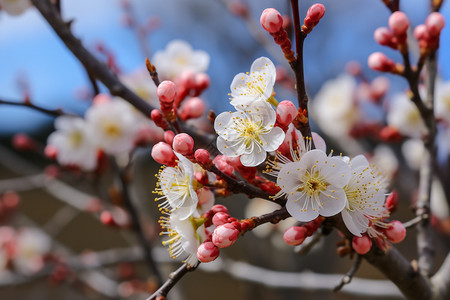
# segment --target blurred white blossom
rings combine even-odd
[[[208,69],[210,58],[208,54],[201,50],[193,50],[190,44],[181,40],[172,40],[163,51],[159,51],[155,53],[152,59],[152,64],[155,65],[161,79],[175,80],[176,77],[185,71],[190,71],[194,73],[199,73],[204,72]]]
[[[387,116],[387,121],[388,125],[393,127],[397,129],[401,134],[409,137],[418,138],[422,137],[426,132],[426,128],[424,123],[420,115],[419,111],[415,105],[405,93],[401,93],[393,97]]]
[[[26,9],[32,6],[30,0],[0,0],[0,5],[1,9],[11,15],[19,15],[23,13]]]

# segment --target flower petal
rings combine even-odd
[[[307,222],[312,220],[318,217],[319,216],[319,212],[316,208],[314,211],[310,205],[310,201],[308,201],[308,205],[305,209],[304,206],[306,200],[306,196],[303,196],[303,197],[295,201],[294,200],[294,199],[288,197],[288,200],[286,204],[286,208],[290,215],[296,219],[302,222]]]
[[[347,202],[347,198],[345,193],[343,190],[332,185],[329,185],[326,190],[319,195],[319,199],[321,202],[322,206],[320,209],[320,215],[327,217],[334,216],[340,212],[344,209]]]

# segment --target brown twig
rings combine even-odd
[[[156,67],[152,64],[148,58],[146,58],[145,61],[146,67],[152,79],[156,86],[157,87],[159,86],[160,82],[157,71],[156,72]]]
[[[353,277],[359,268],[361,264],[362,260],[362,256],[361,255],[357,255],[356,259],[352,267],[345,275],[342,279],[339,285],[336,286],[333,290],[333,292],[337,292],[341,290],[343,287],[351,282]]]
[[[298,122],[294,122],[297,129],[302,133],[303,137],[311,137],[311,130],[308,118],[308,97],[306,91],[304,76],[303,57],[303,44],[307,34],[301,29],[300,20],[298,0],[290,0],[293,14],[294,24],[295,41],[296,49],[296,60],[289,64],[290,65],[295,75],[297,96],[298,100],[299,108],[298,116],[303,113],[302,119]]]
[[[161,300],[165,299],[165,298],[169,292],[181,278],[189,272],[194,270],[198,267],[193,267],[186,265],[188,264],[184,264],[175,271],[170,274],[168,279],[156,292],[146,299],[147,300]]]
[[[49,115],[57,117],[60,116],[65,115],[76,116],[65,112],[61,109],[60,108],[56,109],[49,109],[38,106],[28,101],[24,102],[13,101],[3,100],[0,99],[0,104],[3,104],[15,106],[19,106],[29,108]]]
[[[153,107],[130,90],[125,85],[121,83],[117,77],[106,65],[95,58],[82,44],[80,40],[73,35],[70,28],[62,19],[55,6],[50,3],[49,0],[30,0],[51,26],[55,32],[65,44],[68,48],[79,60],[90,75],[96,78],[104,84],[110,91],[112,95],[121,97],[141,111],[145,115],[149,117]]]
[[[394,12],[399,10],[399,0],[382,0],[383,2],[387,7],[387,8],[391,10],[391,12]]]
[[[273,211],[273,212],[262,215],[261,216],[253,217],[251,219],[255,227],[256,227],[269,222],[275,224],[282,220],[292,216],[287,212],[287,211],[286,207],[281,207],[283,208]]]

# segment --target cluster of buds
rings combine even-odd
[[[371,235],[378,247],[385,252],[389,247],[388,241],[392,243],[399,243],[403,241],[406,235],[406,229],[402,222],[395,220],[388,223],[384,223],[381,227],[380,224],[372,226],[372,230],[373,229],[377,231],[376,236],[369,233],[364,234],[360,237],[354,236],[352,240],[352,247],[355,252],[361,255],[368,253],[372,247],[372,242]]]
[[[390,17],[388,21],[389,28],[383,27],[376,29],[374,33],[374,39],[381,45],[389,47],[400,51],[403,55],[407,55],[408,51],[407,40],[407,31],[410,25],[410,21],[404,12],[396,11]],[[433,12],[427,18],[424,24],[418,25],[414,30],[414,37],[418,40],[421,51],[421,56],[422,60],[431,50],[436,50],[439,46],[439,39],[440,33],[445,25],[445,20],[441,13]],[[375,70],[383,72],[388,72],[400,74],[403,72],[403,66],[397,65],[384,54],[378,52],[372,54],[368,60],[369,67]]]
[[[181,133],[176,135],[171,131],[169,130],[165,132],[164,137],[165,142],[160,142],[153,146],[151,154],[154,160],[161,164],[171,167],[177,166],[177,161],[178,159],[174,152],[176,152],[195,162],[194,155],[194,141],[192,137],[185,133]]]
[[[205,104],[203,100],[198,97],[204,90],[208,88],[210,84],[210,80],[208,75],[204,73],[195,74],[190,71],[185,71],[176,78],[176,84],[172,81],[168,80],[161,82],[157,88],[157,94],[160,101],[160,110],[155,109],[151,113],[151,117],[155,124],[165,130],[168,129],[168,122],[173,123],[177,117],[184,121],[201,117],[205,111]],[[180,104],[184,101],[183,105]]]
[[[440,33],[445,25],[445,20],[441,13],[436,12],[432,12],[427,18],[424,24],[419,25],[415,28],[414,33],[415,38],[417,39],[422,52],[426,53],[431,50],[436,50],[439,46],[439,41]]]
[[[285,232],[283,236],[284,241],[289,245],[294,246],[301,245],[307,237],[310,237],[320,226],[325,219],[324,217],[319,217],[309,222],[300,226],[293,226],[288,228]]]
[[[276,44],[280,45],[285,57],[289,63],[295,61],[295,55],[291,48],[292,47],[290,39],[289,39],[286,31],[283,26],[283,18],[277,10],[273,8],[266,8],[262,13],[260,18],[260,22],[263,28],[271,34]]]

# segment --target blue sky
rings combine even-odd
[[[185,1],[181,0],[152,1],[136,0],[133,3],[138,19],[145,20],[148,16],[157,15],[161,17],[161,27],[147,38],[152,51],[162,49],[172,39],[179,38],[189,41],[194,48],[206,50],[211,56],[211,65],[208,72],[212,81],[211,89],[205,94],[212,108],[219,112],[230,108],[227,97],[229,86],[234,75],[248,70],[253,60],[267,53],[249,34],[244,24],[237,18],[227,13],[218,1],[204,0]],[[29,83],[32,99],[35,103],[51,108],[60,106],[69,111],[81,114],[88,105],[87,101],[76,99],[75,91],[88,86],[86,74],[78,62],[55,35],[35,9],[30,9],[24,14],[14,18],[0,11],[0,97],[7,100],[20,100],[21,93],[16,80],[24,77]],[[367,56],[374,51],[382,51],[396,59],[400,58],[394,51],[377,45],[372,38],[372,31],[380,26],[386,26],[389,13],[380,1],[367,1],[353,0],[341,1],[330,0],[321,2],[326,6],[326,16],[305,41],[305,71],[307,84],[313,94],[324,81],[341,73],[349,60],[357,60],[366,65]],[[93,50],[97,42],[102,42],[115,53],[119,65],[124,72],[131,72],[143,66],[144,58],[133,33],[120,24],[121,11],[118,0],[62,1],[65,19],[74,18],[73,29],[75,34],[80,37],[86,47]],[[53,120],[39,113],[22,108],[15,108],[2,105],[0,109],[0,133],[7,134],[19,131],[32,131]],[[410,17],[413,24],[423,23],[426,16],[428,0],[403,1],[406,5],[401,7]],[[279,1],[248,1],[253,17],[257,19],[264,8],[273,6],[286,13],[286,4]],[[441,41],[441,53],[450,53],[450,29],[446,26]],[[450,56],[440,55],[442,75],[450,79]],[[301,1],[301,10],[305,13],[305,9],[315,1]],[[280,90],[279,97],[288,100],[292,95]],[[450,9],[447,2],[443,8],[443,13],[450,17]],[[396,80],[400,90],[404,86],[402,80]],[[369,70],[373,76],[378,74]]]

